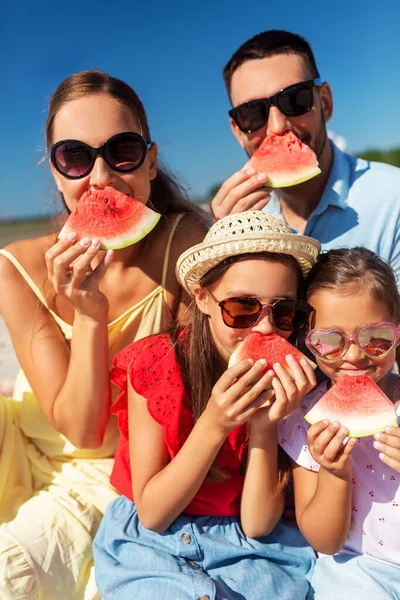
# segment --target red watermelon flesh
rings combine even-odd
[[[246,166],[254,168],[258,172],[262,172],[266,174],[268,178],[263,185],[274,188],[280,188],[292,186],[308,180],[317,175],[321,172],[316,155],[310,147],[302,143],[300,139],[293,134],[293,132],[289,131],[282,135],[271,134],[266,137],[254,153]]]
[[[337,421],[349,430],[348,437],[366,437],[383,430],[387,426],[398,426],[398,421],[393,404],[378,386],[367,375],[355,376],[344,375],[338,382],[333,385],[305,416],[306,421],[313,424],[327,418],[330,422]]]
[[[273,364],[278,363],[292,376],[292,372],[286,361],[286,356],[291,353],[298,362],[304,357],[316,369],[316,365],[311,361],[301,352],[286,340],[277,334],[273,333],[266,335],[256,332],[249,334],[232,354],[229,361],[228,368],[243,360],[250,358],[256,361],[263,358],[268,361],[266,366],[264,372],[273,368]]]
[[[66,238],[69,233],[76,232],[79,239],[86,237],[91,239],[98,238],[101,243],[101,249],[119,249],[134,244],[146,236],[155,226],[159,220],[161,215],[150,209],[144,204],[129,196],[110,187],[106,187],[101,190],[85,192],[68,218],[59,235],[59,239]]]

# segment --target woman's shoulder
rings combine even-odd
[[[35,238],[24,239],[12,242],[3,248],[7,253],[11,254],[22,267],[28,272],[34,271],[41,268],[46,268],[45,255],[47,251],[56,241],[56,235],[53,233],[47,235]],[[2,263],[6,264],[10,264],[10,260],[0,254]]]
[[[173,241],[173,247],[175,252],[179,252],[181,254],[191,246],[193,246],[202,242],[209,228],[209,224],[207,220],[206,213],[204,219],[203,219],[195,214],[187,213],[175,213],[167,216],[168,226],[170,229],[175,227],[175,231]]]
[[[208,230],[206,217],[204,220],[195,214],[187,213],[170,213],[165,216],[163,225],[165,228],[167,237],[171,237],[171,243],[170,260],[175,262],[179,255],[187,249],[187,248],[202,242]]]
[[[16,268],[16,264],[20,265],[22,268],[40,288],[47,275],[47,269],[45,259],[45,255],[47,251],[55,242],[55,234],[50,234],[41,237],[16,241],[4,247],[7,254],[11,255],[11,258],[0,253],[0,278],[5,285],[19,283],[25,285],[21,277]],[[11,260],[15,258],[15,263]]]

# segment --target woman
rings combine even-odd
[[[24,600],[64,598],[70,600],[93,597],[86,587],[92,563],[91,542],[105,508],[117,495],[109,480],[118,435],[115,421],[109,418],[110,401],[109,364],[116,352],[132,341],[166,328],[185,309],[185,297],[174,273],[175,260],[187,246],[201,240],[207,227],[172,179],[157,167],[157,145],[152,142],[144,108],[135,92],[125,83],[100,71],[86,71],[72,75],[60,84],[51,99],[46,127],[47,147],[51,156],[51,170],[65,207],[71,212],[84,192],[110,186],[164,214],[154,229],[137,244],[112,252],[100,252],[98,240],[77,240],[76,236],[57,241],[54,235],[13,243],[0,253],[0,275],[3,285],[0,306],[22,369],[16,383],[13,399],[0,398],[0,598]],[[119,166],[118,157],[131,153],[129,171]]]

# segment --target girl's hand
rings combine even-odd
[[[210,419],[211,426],[217,427],[226,437],[232,429],[247,422],[254,413],[262,406],[269,401],[273,394],[273,390],[265,391],[271,384],[274,373],[270,371],[259,377],[268,362],[262,358],[255,363],[249,359],[240,362],[225,371],[213,388],[211,396],[203,413],[204,418]]]
[[[336,476],[343,479],[349,479],[352,469],[352,464],[349,458],[352,451],[357,441],[357,438],[350,438],[344,446],[343,443],[348,434],[348,430],[336,421],[332,423],[325,419],[313,425],[308,429],[307,438],[311,454],[315,461],[327,471]]]
[[[400,473],[400,427],[385,427],[385,433],[376,433],[374,436],[374,446],[379,452],[379,459],[392,468],[397,472]]]
[[[272,385],[275,398],[271,400],[269,407],[258,411],[251,419],[251,424],[252,430],[263,430],[276,423],[289,414],[299,406],[303,398],[316,384],[316,377],[313,369],[306,359],[301,359],[300,363],[291,355],[287,355],[286,361],[291,370],[291,375],[278,363],[273,365],[275,375],[272,380]]]
[[[211,208],[214,218],[214,222],[227,215],[248,210],[260,210],[268,204],[270,197],[271,188],[262,187],[267,178],[265,174],[260,173],[256,174],[255,170],[250,167],[245,167],[226,180],[221,187],[214,198],[211,203]]]
[[[107,297],[99,289],[98,285],[112,259],[113,251],[107,251],[98,265],[93,270],[91,265],[99,251],[100,243],[98,239],[90,240],[85,238],[74,244],[76,234],[70,233],[67,239],[60,240],[46,252],[45,256],[49,279],[57,293],[68,300],[74,307],[77,312],[96,320],[107,317],[109,306]]]

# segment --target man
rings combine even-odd
[[[332,116],[333,106],[332,92],[328,83],[321,81],[312,50],[307,41],[298,35],[284,31],[272,30],[261,33],[244,43],[234,54],[224,69],[224,79],[233,108],[230,112],[231,129],[248,156],[252,155],[268,134],[281,134],[290,130],[316,153],[322,173],[301,185],[272,190],[261,186],[266,176],[245,168],[226,180],[211,203],[214,218],[218,219],[230,213],[246,210],[264,209],[283,220],[296,232],[317,238],[325,249],[361,245],[374,251],[392,264],[400,280],[400,169],[384,164],[364,161],[341,151],[327,138],[326,124]]]

